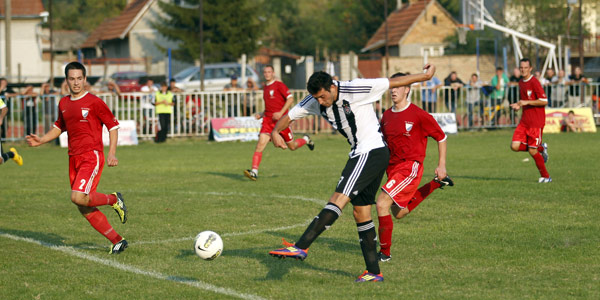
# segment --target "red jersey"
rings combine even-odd
[[[263,98],[265,102],[265,117],[272,117],[273,113],[278,112],[283,108],[288,97],[291,96],[291,93],[287,87],[283,82],[279,81],[275,81],[263,87]]]
[[[81,97],[72,101],[71,96],[66,96],[61,99],[59,103],[58,119],[54,124],[59,130],[68,132],[68,150],[69,155],[76,155],[95,150],[103,153],[102,132],[102,125],[106,126],[108,130],[115,129],[119,124],[117,120],[108,107],[101,99],[87,92]]]
[[[520,100],[539,100],[548,101],[545,92],[540,83],[532,74],[529,79],[525,80],[523,77],[519,82]],[[543,128],[545,125],[545,106],[535,106],[527,105],[522,107],[522,116],[520,122],[523,125],[528,128]]]
[[[417,161],[422,164],[426,155],[427,143],[427,137],[430,136],[439,142],[445,141],[447,136],[440,127],[436,120],[428,113],[413,104],[409,104],[406,108],[398,112],[394,112],[391,108],[385,111],[381,120],[383,134],[390,151],[390,166],[405,161]]]

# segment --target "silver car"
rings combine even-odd
[[[236,75],[238,78],[240,86],[244,87],[246,86],[246,82],[241,82],[241,64],[237,63],[218,63],[216,64],[207,64],[205,67],[205,72],[204,83],[205,91],[222,91],[227,84],[230,83],[232,75]],[[176,86],[187,92],[195,92],[200,91],[200,68],[196,66],[192,66],[181,71],[173,77],[176,81]],[[257,85],[260,79],[258,75],[254,69],[247,65],[246,68],[246,81],[251,78]]]

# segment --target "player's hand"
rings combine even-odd
[[[255,119],[257,119],[258,120],[262,118],[262,115],[260,114],[256,114],[254,115]]]
[[[284,140],[283,138],[278,132],[274,131],[271,134],[271,139],[275,147],[277,147],[283,149],[287,149],[287,145]]]
[[[31,134],[26,136],[26,140],[29,146],[34,147],[36,147],[42,144],[41,141],[40,137],[34,134]]]
[[[276,121],[280,119],[282,117],[283,113],[281,112],[277,112],[273,113],[272,119]]]
[[[118,165],[118,161],[117,157],[113,154],[110,154],[109,152],[107,163],[109,167],[114,167]]]
[[[426,74],[428,80],[432,78],[435,73],[436,67],[432,64],[426,64],[423,69],[425,70],[425,74]]]
[[[519,110],[521,107],[520,101],[515,103],[510,104],[510,107],[515,110]]]
[[[444,179],[447,175],[446,169],[445,166],[438,166],[435,170],[435,174],[439,180]]]

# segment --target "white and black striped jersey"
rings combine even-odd
[[[355,79],[351,81],[333,81],[338,87],[337,100],[329,107],[321,106],[315,98],[309,95],[289,111],[288,116],[291,120],[296,120],[311,115],[321,115],[337,130],[346,138],[351,146],[350,157],[354,157],[363,153],[367,153],[371,150],[385,146],[379,123],[373,107],[372,103],[379,100],[384,93],[389,89],[389,81],[386,77],[376,79]]]

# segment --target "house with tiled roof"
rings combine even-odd
[[[48,79],[50,71],[48,64],[44,64],[42,60],[41,33],[41,27],[44,21],[43,13],[45,11],[41,0],[10,0],[11,11],[10,36],[10,59],[11,74],[7,74],[8,70],[6,62],[6,37],[5,32],[6,24],[6,12],[5,1],[0,1],[0,76],[8,78],[10,82],[16,82],[20,73],[21,81]]]
[[[363,53],[376,53],[385,54],[385,47],[387,43],[390,56],[401,57],[410,57],[423,56],[426,51],[429,56],[440,56],[444,54],[445,39],[449,36],[456,34],[456,30],[458,23],[436,0],[409,0],[408,3],[399,2],[396,10],[391,13],[387,18],[387,41],[386,38],[386,25],[384,21],[373,36],[368,41],[362,50]]]
[[[158,5],[158,1],[167,1],[165,0],[129,0],[129,2],[119,16],[105,20],[92,32],[81,46],[85,59],[102,58],[107,58],[113,61],[142,61],[146,72],[151,73],[164,73],[165,53],[156,46],[158,45],[165,48],[175,48],[176,44],[162,36],[151,26],[151,22],[155,21],[157,16],[163,14]]]

